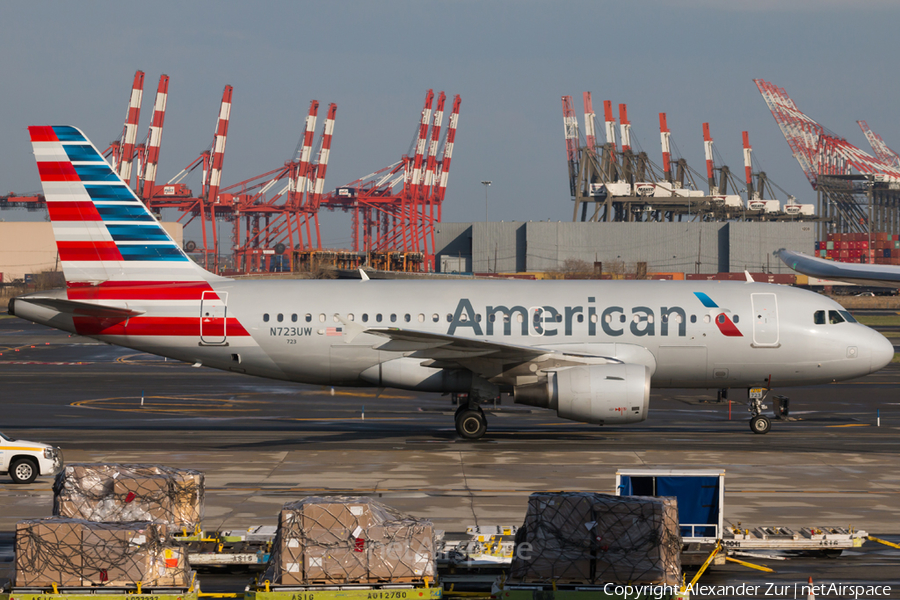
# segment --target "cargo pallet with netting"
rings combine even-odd
[[[310,497],[301,501],[287,504],[282,509],[270,559],[265,574],[258,579],[277,590],[303,588],[338,590],[365,587],[372,589],[395,587],[400,584],[418,589],[427,589],[436,576],[436,536],[432,522],[406,515],[369,498],[361,497]]]

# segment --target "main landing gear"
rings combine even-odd
[[[487,427],[486,417],[482,409],[476,405],[463,405],[456,411],[455,418],[455,424],[457,432],[462,438],[474,440],[480,438],[485,434]]]
[[[485,434],[487,427],[487,423],[486,416],[476,400],[469,395],[467,397],[460,395],[459,402],[460,405],[455,414],[455,424],[456,430],[461,438],[473,440],[481,438]]]

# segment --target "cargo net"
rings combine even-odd
[[[281,511],[275,545],[264,578],[277,585],[306,585],[342,583],[413,583],[435,578],[435,531],[431,521],[416,519],[368,498],[360,497],[311,497],[302,501],[286,504]]]
[[[517,545],[510,570],[510,583],[556,583],[589,584],[618,583],[653,583],[675,585],[681,584],[681,540],[676,499],[630,496],[622,497],[592,493],[537,493],[530,496],[525,521],[517,536]]]
[[[69,464],[57,475],[54,485],[54,515],[98,522],[122,522],[149,521],[166,523],[173,532],[182,531],[193,532],[201,523],[204,494],[204,475],[198,471],[154,465],[97,464]]]
[[[17,524],[15,543],[15,587],[20,588],[57,586],[64,588],[96,587],[125,588],[136,587],[139,582],[143,588],[191,588],[195,574],[190,569],[183,549],[165,544],[166,528],[164,524],[145,522],[123,523],[95,523],[82,520],[54,517],[23,521]]]

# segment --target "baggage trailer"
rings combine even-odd
[[[144,588],[140,585],[119,588],[103,587],[62,588],[57,586],[47,587],[16,587],[0,588],[0,600],[199,600],[199,586],[195,584],[192,588]]]
[[[838,556],[843,550],[861,546],[868,536],[867,532],[846,527],[825,526],[800,528],[799,532],[784,526],[763,526],[747,529],[724,525],[725,503],[725,469],[625,469],[616,472],[616,495],[661,496],[673,496],[678,499],[679,519],[684,546],[682,565],[701,564],[719,542],[724,550],[717,554],[712,564],[722,565],[729,555],[762,550],[795,551],[815,551],[827,556]]]
[[[301,586],[268,586],[248,587],[244,594],[244,600],[441,600],[444,593],[441,586],[431,587],[427,585],[395,584],[380,584],[378,585],[323,585]]]

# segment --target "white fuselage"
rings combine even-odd
[[[119,345],[206,366],[272,378],[315,384],[358,386],[377,385],[434,391],[466,391],[457,379],[440,389],[428,372],[459,369],[457,354],[450,363],[434,362],[435,344],[417,346],[365,332],[391,328],[564,353],[608,357],[649,367],[653,386],[713,388],[806,385],[860,377],[880,368],[893,357],[893,347],[881,334],[855,322],[815,324],[814,313],[844,310],[827,297],[791,287],[741,282],[605,281],[433,281],[221,280],[211,283],[220,301],[164,299],[118,301],[143,315],[126,320],[103,320],[64,314],[28,303],[29,295],[16,300],[15,315]],[[484,370],[486,379],[505,389],[541,375],[540,365],[522,375],[511,360],[488,358],[498,364]],[[403,367],[385,379],[381,366],[397,359]]]

